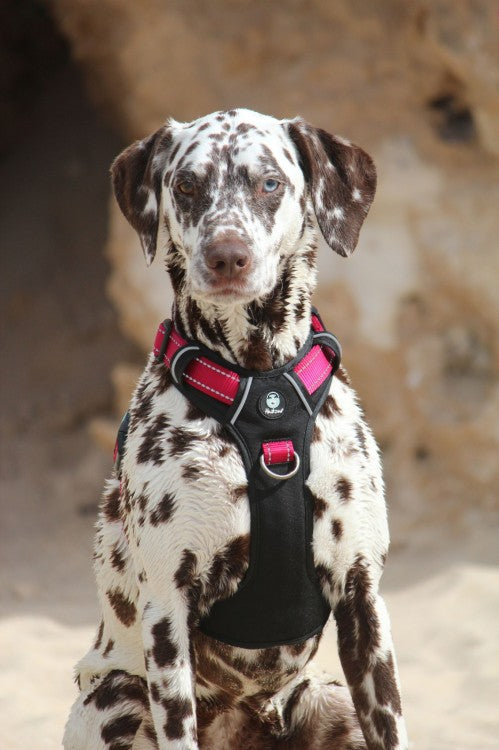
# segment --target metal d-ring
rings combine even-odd
[[[286,480],[294,476],[298,472],[300,465],[300,459],[298,453],[294,453],[295,462],[295,466],[289,473],[285,474],[280,474],[276,473],[269,469],[265,461],[263,453],[260,457],[260,464],[262,468],[268,475],[274,479],[281,480]]]

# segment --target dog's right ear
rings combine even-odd
[[[172,141],[171,126],[165,125],[147,138],[135,142],[123,151],[114,161],[111,167],[112,184],[117,201],[123,214],[139,235],[147,264],[151,264],[156,252],[161,194],[161,183],[169,149]]]

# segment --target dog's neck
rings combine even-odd
[[[249,369],[260,371],[273,369],[281,366],[293,358],[304,344],[310,331],[311,309],[311,296],[315,286],[316,270],[316,241],[311,233],[309,242],[302,244],[302,249],[284,260],[282,271],[272,292],[262,299],[248,303],[217,304],[194,299],[186,293],[185,276],[183,270],[168,264],[175,293],[173,320],[175,326],[184,337],[202,343],[227,360]]]

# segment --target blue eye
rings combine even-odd
[[[277,180],[270,178],[266,180],[265,180],[263,184],[263,192],[269,193],[274,192],[278,188],[280,184]]]

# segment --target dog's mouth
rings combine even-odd
[[[224,283],[220,282],[211,283],[202,289],[192,288],[195,295],[201,297],[207,301],[214,302],[221,301],[226,302],[248,302],[252,301],[259,296],[258,291],[248,284],[241,281],[233,281]]]

